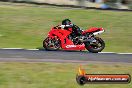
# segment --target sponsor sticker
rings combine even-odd
[[[67,45],[66,48],[69,48],[76,47],[76,45]]]

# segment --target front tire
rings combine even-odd
[[[105,43],[101,38],[97,37],[95,37],[96,42],[97,41],[95,44],[91,44],[88,42],[85,43],[85,47],[89,52],[96,53],[101,52],[105,47]]]
[[[46,49],[44,50],[56,51],[54,50],[59,50],[60,46],[60,40],[57,38],[52,39],[52,38],[47,37],[43,42],[43,47]]]

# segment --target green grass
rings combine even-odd
[[[45,37],[46,39],[47,34],[51,27],[61,23],[62,19],[69,18],[76,24],[82,28],[86,29],[93,26],[98,27],[102,27],[106,29],[106,32],[99,36],[101,37],[105,40],[106,44],[106,49],[105,47],[104,51],[123,52],[132,52],[132,28],[132,12],[128,12],[108,11],[93,10],[75,9],[69,9],[57,7],[47,6],[43,6],[39,7],[35,5],[23,5],[11,4],[5,5],[4,6],[2,2],[0,2],[0,48],[10,48],[14,47],[19,48],[17,47],[28,48],[33,48],[42,47],[42,42]]]
[[[131,83],[129,84],[89,84],[82,86],[78,85],[75,80],[79,65],[80,64],[57,63],[0,63],[0,88],[83,88],[105,88],[130,88],[132,87]],[[117,74],[124,74],[128,73],[132,75],[132,67],[131,65],[123,64],[125,65],[119,64],[103,64],[105,65],[97,64],[86,64],[82,67],[86,69],[87,73],[92,74],[90,73],[97,74],[104,74],[108,73]]]

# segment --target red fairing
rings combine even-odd
[[[101,28],[93,27],[89,29],[88,29],[83,32],[83,34],[86,33],[92,33],[100,31],[103,31],[105,29]]]
[[[53,38],[56,36],[59,37],[60,41],[61,39],[61,48],[65,50],[85,50],[85,45],[84,44],[80,45],[74,45],[73,41],[68,38],[68,35],[71,34],[72,30],[72,28],[70,28],[67,30],[62,29],[60,28],[56,28],[54,26],[48,34],[48,37]]]
[[[78,44],[75,45],[72,40],[70,40],[69,36],[72,32],[72,28],[66,29],[62,29],[61,27],[57,26],[52,28],[51,28],[50,32],[48,34],[48,38],[49,38],[53,39],[57,37],[60,41],[61,47],[62,49],[67,50],[85,50],[85,44],[84,43]],[[92,33],[104,30],[103,28],[98,28],[95,27],[91,28],[87,30],[83,31],[83,34],[88,33]]]

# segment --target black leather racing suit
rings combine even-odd
[[[82,31],[77,25],[71,24],[69,25],[63,25],[64,30],[65,29],[72,28],[72,31],[71,36],[74,37],[81,36],[82,35]]]

